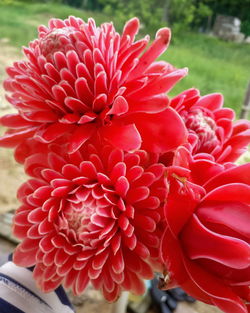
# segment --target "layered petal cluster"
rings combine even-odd
[[[204,96],[200,96],[199,90],[195,89],[188,89],[172,99],[171,106],[177,110],[182,117],[189,132],[189,138],[190,148],[193,154],[206,153],[212,155],[216,161],[221,163],[228,162],[234,162],[246,151],[250,141],[250,122],[246,120],[240,120],[234,123],[235,114],[232,109],[223,107],[223,98],[221,94],[211,94]]]
[[[18,197],[22,203],[21,207],[15,212],[13,232],[21,241],[14,253],[13,259],[16,264],[22,266],[34,266],[34,277],[43,291],[53,290],[61,284],[72,288],[75,294],[81,294],[90,280],[96,289],[100,289],[107,300],[112,301],[116,300],[122,290],[129,290],[136,294],[142,294],[144,290],[143,279],[152,279],[154,270],[158,267],[158,253],[162,229],[163,203],[167,195],[167,190],[164,180],[164,166],[146,152],[142,150],[132,153],[113,148],[109,146],[88,145],[75,153],[69,154],[65,151],[65,147],[51,144],[48,153],[35,154],[26,159],[25,164],[26,173],[33,177],[22,185],[18,192]]]
[[[8,77],[4,84],[5,88],[9,93],[8,100],[18,111],[18,113],[4,116],[0,119],[1,125],[8,127],[8,131],[0,140],[0,146],[7,147],[15,147],[28,138],[33,138],[47,144],[55,141],[66,134],[71,134],[68,149],[69,153],[74,153],[89,139],[94,135],[98,135],[112,145],[126,151],[132,151],[140,148],[155,152],[166,152],[175,148],[186,140],[186,131],[184,123],[174,109],[168,106],[168,99],[165,93],[187,73],[186,69],[177,70],[165,62],[154,62],[156,58],[166,50],[170,39],[170,29],[164,28],[159,30],[153,43],[146,49],[149,41],[149,36],[135,42],[135,37],[139,28],[139,20],[135,18],[127,22],[121,36],[116,32],[112,23],[106,23],[97,28],[93,19],[89,19],[88,24],[76,17],[70,17],[66,20],[54,19],[50,20],[48,28],[42,25],[39,29],[39,38],[30,43],[29,48],[24,48],[24,52],[28,60],[15,63],[7,69]]]
[[[167,49],[170,39],[170,30],[164,27],[158,31],[154,41],[149,45],[149,36],[135,41],[140,23],[136,17],[127,22],[121,35],[117,33],[112,23],[104,23],[98,28],[92,18],[87,23],[78,18],[70,17],[65,20],[51,19],[48,26],[39,27],[39,36],[24,49],[27,60],[16,63],[7,69],[8,77],[4,84],[8,94],[7,98],[18,113],[0,117],[0,124],[8,128],[4,136],[0,138],[0,146],[14,148],[16,160],[24,165],[25,171],[31,178],[20,187],[17,194],[22,206],[15,212],[13,232],[21,241],[14,253],[14,262],[20,266],[34,266],[33,276],[44,292],[52,291],[62,284],[78,295],[82,293],[89,282],[110,301],[115,301],[124,289],[140,295],[145,291],[143,279],[152,279],[155,271],[166,271],[164,288],[180,286],[197,299],[217,306],[227,313],[250,313],[250,234],[249,230],[250,212],[250,163],[239,167],[232,163],[245,151],[250,141],[250,122],[242,120],[234,123],[234,111],[223,107],[223,97],[219,94],[200,95],[198,89],[189,89],[169,101],[166,93],[187,73],[187,69],[176,69],[168,63],[154,61]]]
[[[238,166],[228,164],[224,167],[208,159],[194,159],[189,155],[185,158],[188,153],[184,148],[180,148],[179,154],[175,156],[174,166],[168,169],[167,183],[169,187],[169,193],[167,202],[164,208],[166,220],[168,225],[164,233],[161,244],[161,256],[168,273],[163,284],[165,288],[171,288],[179,285],[191,295],[200,300],[209,304],[215,305],[225,312],[246,313],[250,311],[250,233],[249,229],[250,213],[250,163]]]

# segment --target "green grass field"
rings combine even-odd
[[[238,114],[242,105],[247,84],[250,78],[250,45],[229,43],[221,41],[215,38],[206,36],[201,34],[186,33],[175,38],[167,51],[161,58],[173,64],[177,67],[189,67],[189,75],[172,90],[171,95],[173,96],[187,88],[196,87],[200,89],[203,95],[208,93],[217,92],[223,93],[225,98],[225,105],[234,108]],[[52,17],[66,18],[69,15],[76,15],[86,20],[90,16],[95,17],[97,24],[107,21],[113,20],[118,30],[122,30],[122,25],[113,17],[108,17],[100,13],[78,10],[64,5],[43,3],[23,4],[19,3],[15,5],[0,5],[0,37],[9,39],[10,44],[19,48],[23,45],[27,45],[28,42],[36,37],[36,29],[39,24],[47,24],[48,19]]]
[[[189,75],[175,87],[174,92],[180,92],[183,90],[194,86],[200,89],[203,94],[216,92],[220,92],[224,95],[225,101],[225,105],[234,108],[238,114],[243,102],[248,82],[250,79],[250,45],[225,42],[213,37],[209,37],[201,34],[189,34],[182,38],[177,38],[176,42],[170,47],[162,58],[179,67],[183,67],[187,66],[189,69]]]

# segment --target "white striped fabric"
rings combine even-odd
[[[32,272],[28,269],[16,266],[12,261],[9,261],[0,267],[0,312],[3,313],[74,313],[74,310],[68,299],[66,294],[62,287],[60,287],[53,292],[47,293],[43,293],[37,288],[32,276]]]

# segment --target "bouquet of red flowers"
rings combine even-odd
[[[92,18],[86,23],[78,18],[70,17],[65,20],[51,19],[48,27],[39,26],[39,36],[24,49],[27,60],[18,62],[7,69],[8,77],[4,84],[9,102],[17,109],[17,113],[0,117],[0,124],[9,128],[0,139],[0,147],[15,148],[15,159],[23,165],[30,179],[19,188],[17,195],[22,205],[16,210],[13,225],[13,232],[21,241],[14,253],[14,262],[21,267],[34,266],[33,276],[42,290],[46,292],[56,289],[60,285],[71,288],[75,294],[81,294],[89,282],[110,301],[115,301],[124,289],[140,295],[144,292],[144,280],[153,278],[155,272],[163,272],[161,287],[165,289],[180,286],[191,295],[228,313],[250,313],[250,164],[238,165],[234,163],[246,150],[250,140],[250,123],[244,120],[233,122],[235,116],[231,109],[223,107],[223,97],[219,94],[200,95],[198,89],[189,89],[171,99],[166,94],[175,84],[187,74],[187,69],[177,69],[168,63],[155,60],[166,50],[170,40],[170,30],[166,28],[160,29],[150,46],[148,37],[134,41],[140,25],[137,17],[127,22],[121,35],[116,32],[112,23],[106,23],[97,28]]]

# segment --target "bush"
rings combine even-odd
[[[250,19],[249,21],[247,20],[245,21],[243,21],[241,25],[241,30],[246,36],[250,36]]]
[[[147,29],[144,31],[151,33],[156,29],[165,26],[170,26],[175,33],[179,33],[188,29],[192,26],[198,27],[202,22],[204,25],[204,20],[212,13],[208,6],[202,3],[196,4],[196,0],[136,0],[96,0],[103,12],[110,16],[114,16],[123,23],[128,19],[135,16],[139,17],[143,25]]]
[[[123,23],[130,18],[136,16],[141,19],[142,25],[147,28],[147,32],[151,32],[165,24],[162,20],[162,9],[155,5],[154,1],[146,0],[126,0],[128,1],[122,0],[99,0],[100,5],[103,7],[103,12],[110,16],[115,16],[116,20],[117,19]]]

